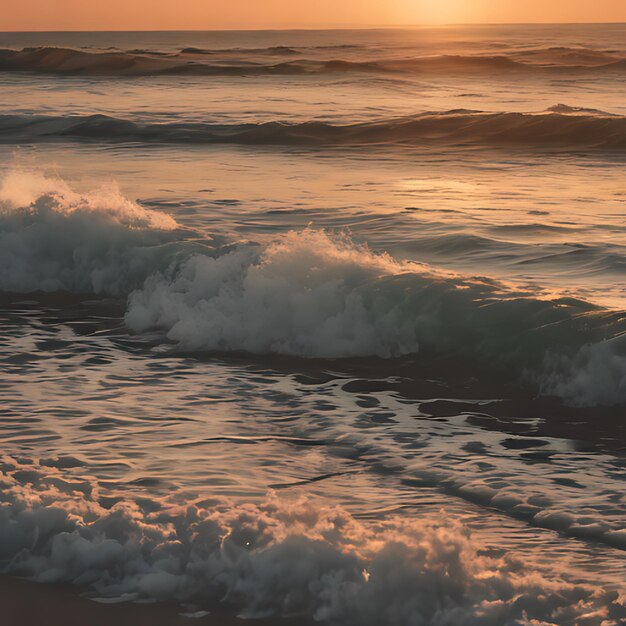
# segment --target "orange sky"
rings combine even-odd
[[[321,27],[371,25],[482,22],[537,22],[626,21],[626,0],[0,0],[0,30],[74,30],[195,29]]]

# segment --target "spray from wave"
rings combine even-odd
[[[77,194],[63,181],[36,175],[13,172],[4,177],[0,189],[0,290],[7,292],[56,291],[91,293],[125,294],[134,286],[140,286],[147,276],[160,267],[165,267],[172,250],[167,244],[177,237],[177,223],[169,215],[148,210],[124,198],[114,185],[86,194]]]
[[[422,626],[436,624],[560,624],[616,625],[625,612],[617,593],[597,586],[572,584],[553,574],[532,570],[511,556],[488,556],[463,527],[443,515],[415,520],[393,518],[377,523],[362,523],[340,508],[328,508],[303,499],[282,501],[274,496],[259,504],[236,505],[223,501],[208,503],[126,498],[112,505],[96,481],[69,479],[60,471],[37,463],[23,464],[11,457],[2,457],[0,465],[0,570],[44,582],[68,582],[88,588],[95,599],[136,601],[149,600],[172,601],[199,609],[223,605],[248,618],[279,616],[310,618],[322,622],[364,626],[377,624]]]
[[[387,358],[417,354],[423,362],[471,363],[486,376],[505,371],[509,380],[526,381],[577,404],[618,404],[626,401],[626,357],[623,344],[624,315],[577,300],[541,297],[537,292],[516,290],[492,279],[444,273],[425,265],[402,262],[355,244],[346,236],[311,230],[287,233],[265,244],[244,243],[222,249],[199,245],[169,217],[124,199],[114,188],[86,194],[73,193],[63,182],[14,174],[6,178],[0,192],[0,289],[7,292],[60,291],[109,294],[128,297],[126,324],[137,333],[157,329],[182,349],[194,351],[240,351],[259,354],[284,354],[310,358],[380,357]]]

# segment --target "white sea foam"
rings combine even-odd
[[[171,216],[146,209],[122,196],[114,185],[84,194],[75,193],[64,181],[23,172],[13,172],[4,177],[0,189],[0,290],[12,292],[49,291],[125,294],[164,263],[161,245],[172,239],[177,225]]]
[[[608,340],[582,346],[572,358],[551,354],[546,357],[546,364],[539,384],[544,392],[568,399],[571,404],[583,406],[626,403],[626,335],[622,334]]]
[[[242,247],[217,258],[198,255],[191,257],[173,277],[158,275],[151,277],[143,288],[130,296],[126,321],[136,332],[156,327],[166,329],[169,338],[179,343],[182,348],[196,350],[239,350],[257,353],[277,353],[313,357],[338,357],[376,355],[390,357],[417,351],[420,321],[406,314],[409,301],[402,295],[403,287],[394,280],[414,270],[383,255],[374,255],[362,246],[356,246],[344,237],[331,238],[326,232],[307,230],[301,232],[291,232],[264,248]],[[424,319],[420,324],[425,327],[433,324],[433,319]],[[414,273],[414,280],[428,280]]]
[[[464,527],[444,515],[414,520],[395,518],[375,523],[362,523],[343,510],[300,499],[288,500],[271,497],[259,504],[230,504],[224,501],[211,505],[153,502],[148,513],[128,499],[105,509],[99,502],[100,490],[96,482],[68,480],[57,470],[5,457],[2,462],[0,508],[0,555],[3,571],[47,582],[71,582],[92,588],[94,595],[104,601],[154,599],[191,604],[196,608],[209,608],[219,602],[247,617],[299,616],[348,625],[406,626],[466,624],[494,625],[545,624],[615,625],[624,611],[617,594],[596,586],[571,584],[557,574],[531,570],[512,556],[486,557]]]

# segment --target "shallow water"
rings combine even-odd
[[[59,46],[88,53],[49,50],[0,55],[2,187],[0,191],[0,376],[3,450],[0,555],[5,571],[46,582],[71,581],[101,600],[174,600],[185,613],[222,606],[248,617],[301,615],[339,624],[429,624],[614,623],[624,619],[626,520],[624,485],[626,374],[625,263],[623,25],[290,33],[2,34],[0,47]]]

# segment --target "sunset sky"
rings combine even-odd
[[[213,0],[105,0],[0,0],[0,30],[130,30],[287,28],[294,27],[302,28],[347,26],[491,22],[613,22],[626,21],[626,0],[515,0],[496,2],[492,0],[318,0],[314,2],[301,2],[294,0],[232,0],[228,2]]]

